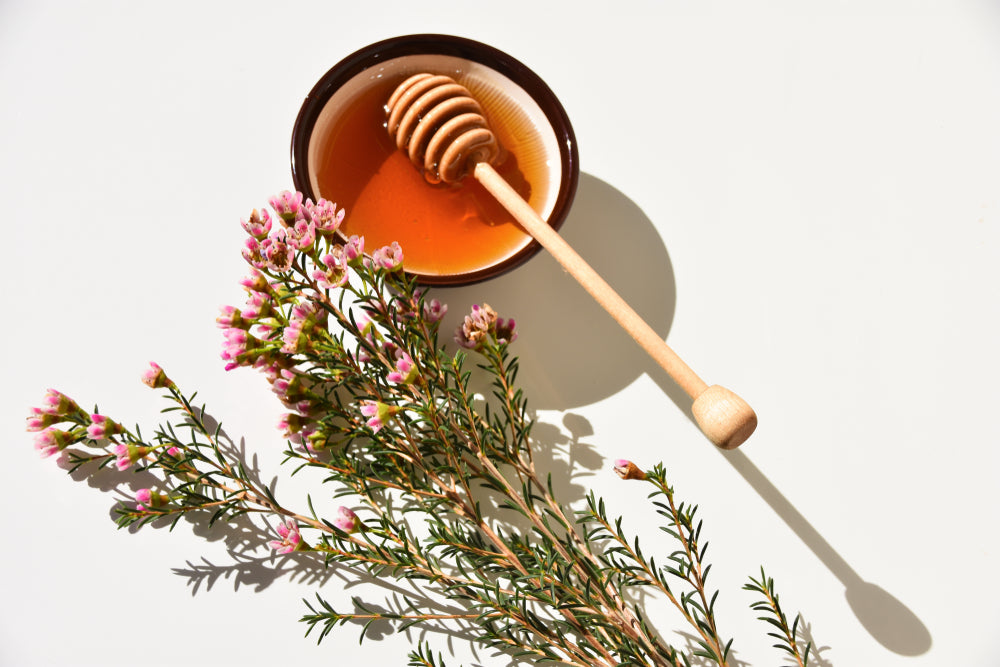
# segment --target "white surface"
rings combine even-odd
[[[545,256],[487,285],[443,292],[455,316],[483,299],[520,322],[524,377],[547,443],[579,441],[570,451],[579,472],[569,490],[593,486],[621,513],[639,505],[642,494],[607,471],[611,460],[624,454],[646,465],[663,458],[679,494],[702,505],[720,599],[720,622],[742,662],[777,664],[739,586],[762,562],[777,580],[785,605],[802,611],[820,647],[820,666],[996,666],[1000,621],[997,512],[1000,232],[1000,9],[992,2],[742,3],[738,2],[482,3],[460,12],[453,3],[232,2],[57,2],[6,0],[0,4],[0,197],[4,205],[5,325],[2,330],[3,534],[0,571],[0,665],[219,665],[404,663],[408,639],[391,635],[358,645],[356,629],[344,627],[318,648],[297,621],[319,578],[332,599],[348,599],[336,573],[314,576],[275,559],[236,568],[225,538],[183,523],[174,530],[117,531],[109,516],[116,494],[72,479],[34,453],[22,419],[50,385],[123,420],[152,426],[161,405],[136,379],[149,358],[158,361],[271,466],[281,446],[273,424],[280,410],[256,374],[221,370],[216,306],[239,299],[241,216],[290,184],[287,143],[299,104],[316,79],[341,57],[375,40],[415,32],[447,32],[490,43],[531,66],[557,93],[575,124],[584,176],[565,234],[644,313],[703,377],[739,391],[761,415],[758,433],[732,458],[714,452],[665,392],[678,393],[573,287]],[[485,652],[471,659],[460,638],[436,637],[450,664],[506,665]],[[851,610],[844,587],[862,597],[861,579],[886,591]],[[215,565],[217,579],[194,586],[182,571]]]

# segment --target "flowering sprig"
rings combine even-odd
[[[678,546],[662,565],[643,555],[636,540],[607,515],[604,501],[591,495],[584,511],[565,507],[534,460],[526,400],[514,383],[519,363],[509,350],[517,335],[514,319],[503,319],[487,304],[475,305],[454,332],[455,353],[439,342],[439,329],[447,307],[421,290],[403,270],[405,256],[397,243],[365,253],[364,238],[337,236],[344,214],[328,201],[314,202],[287,191],[269,199],[272,212],[254,210],[241,224],[248,235],[242,252],[249,265],[243,306],[223,306],[217,319],[224,340],[222,355],[226,370],[254,369],[263,376],[285,410],[278,422],[291,465],[318,469],[337,497],[350,501],[325,519],[312,505],[299,509],[284,502],[244,466],[220,428],[154,363],[140,377],[146,385],[163,391],[171,418],[148,437],[95,410],[88,414],[65,395],[50,390],[26,422],[42,454],[68,453],[74,469],[88,464],[143,471],[157,480],[119,508],[119,525],[133,527],[160,520],[176,523],[182,516],[206,516],[209,522],[257,516],[273,553],[288,558],[317,558],[329,565],[387,580],[405,579],[447,597],[454,605],[443,611],[429,598],[403,600],[398,609],[383,611],[361,603],[352,611],[339,611],[319,596],[302,619],[321,639],[346,621],[388,620],[400,629],[448,621],[476,629],[471,639],[524,660],[589,667],[625,664],[681,667],[697,656],[723,666],[729,663],[731,641],[722,640],[715,613],[716,594],[707,590],[708,566],[694,507],[676,502],[661,465],[646,471],[626,459],[615,461],[614,470],[623,478],[653,485],[652,505]],[[638,586],[659,591],[697,634],[698,647],[691,655],[672,645],[647,623],[633,593]],[[493,392],[485,401],[465,368],[467,354],[474,354],[491,379]],[[411,664],[444,666],[423,641],[410,655]],[[799,655],[795,626],[788,628],[779,609],[783,640],[804,666],[809,652]],[[516,511],[525,525],[514,528],[491,507]],[[753,590],[764,590],[778,607],[770,580]]]

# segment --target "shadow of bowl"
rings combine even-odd
[[[565,410],[597,402],[621,390],[657,366],[620,326],[546,253],[542,253],[514,271],[475,286],[446,288],[438,295],[451,309],[448,323],[457,324],[473,304],[487,302],[502,316],[517,319],[519,338],[512,350],[522,361],[519,384],[531,398],[532,408]],[[672,322],[677,297],[671,261],[658,231],[641,209],[613,186],[589,174],[581,173],[574,203],[560,234],[636,311],[664,339]]]

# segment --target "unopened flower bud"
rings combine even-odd
[[[418,377],[418,372],[415,364],[409,354],[402,352],[396,362],[394,371],[388,373],[387,378],[389,382],[400,384],[406,384],[411,383]]]
[[[63,421],[60,416],[43,413],[40,408],[32,408],[32,413],[26,419],[26,430],[30,432],[40,432],[53,424]]]
[[[613,469],[621,478],[626,480],[633,479],[637,479],[641,480],[646,479],[646,474],[634,462],[624,459],[619,459],[614,462]]]
[[[267,292],[269,288],[269,284],[267,278],[255,268],[251,268],[250,275],[240,280],[240,284],[247,290],[253,292]]]
[[[381,402],[369,401],[362,401],[360,407],[360,411],[363,416],[368,417],[367,424],[376,433],[384,427],[392,417],[400,411],[399,407],[386,404]]]
[[[114,452],[116,456],[116,467],[121,471],[127,470],[136,462],[147,457],[151,451],[150,447],[128,444],[119,444],[114,447]]]
[[[298,413],[284,413],[277,424],[278,428],[288,437],[300,432],[306,426],[311,422]]]
[[[43,399],[43,406],[39,408],[39,412],[46,414],[58,416],[65,416],[76,412],[80,409],[75,402],[67,396],[58,391],[50,388]]]
[[[90,438],[97,440],[108,438],[121,433],[124,431],[123,427],[119,424],[106,416],[95,413],[91,415],[91,423],[87,428],[87,433]]]
[[[79,438],[72,433],[54,428],[47,428],[36,435],[34,445],[42,457],[49,457],[62,450],[71,443],[76,442]]]
[[[150,362],[148,369],[144,371],[141,377],[142,382],[153,389],[168,387],[173,387],[174,383],[169,379],[162,368],[154,362]]]
[[[137,508],[141,511],[146,511],[150,509],[155,509],[166,505],[169,501],[169,497],[165,494],[146,488],[137,490],[135,496],[135,500],[137,504]]]
[[[333,521],[333,525],[339,529],[349,534],[358,531],[362,524],[355,512],[345,506],[340,506],[337,511],[337,516]]]

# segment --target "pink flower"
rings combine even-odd
[[[283,344],[281,351],[287,354],[293,354],[304,351],[308,346],[308,339],[307,332],[303,328],[303,322],[300,320],[294,320],[282,331],[282,338]]]
[[[343,246],[343,253],[346,263],[353,266],[357,265],[363,258],[364,250],[364,236],[352,235]]]
[[[287,243],[292,247],[302,251],[308,251],[315,244],[316,236],[315,224],[310,221],[302,219],[295,221],[294,225],[287,228],[286,233]]]
[[[49,389],[43,399],[41,408],[39,408],[39,412],[44,414],[58,416],[67,416],[79,411],[78,405],[71,399],[57,390]]]
[[[461,347],[471,349],[478,349],[484,344],[496,322],[497,316],[495,312],[487,303],[482,306],[473,305],[470,315],[465,316],[463,323],[456,329],[455,340]]]
[[[316,269],[313,273],[313,279],[317,281],[318,285],[321,289],[329,289],[342,287],[348,280],[347,262],[342,247],[336,246],[328,253],[321,258],[322,265],[325,267],[325,270]]]
[[[344,254],[344,250],[342,246],[334,246],[330,252],[322,256],[321,261],[324,266],[329,270],[338,272],[342,272],[346,270],[346,258]]]
[[[646,479],[646,474],[634,463],[625,459],[617,459],[613,465],[613,469],[621,478],[626,480],[633,479]]]
[[[318,326],[326,327],[327,313],[323,308],[313,301],[308,301],[294,306],[289,321],[282,334],[283,345],[281,351],[287,354],[293,354],[307,350],[312,346],[309,335]]]
[[[87,433],[90,438],[97,440],[112,437],[125,431],[122,426],[106,416],[94,413],[90,416],[91,420],[91,424],[87,428]]]
[[[515,321],[512,317],[506,320],[499,318],[496,324],[494,335],[498,344],[506,344],[513,343],[517,338],[517,334],[515,330]]]
[[[309,420],[305,419],[301,414],[293,413],[286,413],[279,419],[278,428],[288,437],[299,433],[309,424]]]
[[[37,432],[42,430],[53,424],[63,421],[61,416],[43,413],[40,408],[33,407],[30,414],[26,419],[26,430],[30,432]]]
[[[417,375],[417,371],[416,366],[409,354],[402,352],[396,362],[396,370],[387,374],[387,380],[398,384],[411,383]]]
[[[246,232],[252,237],[258,240],[266,238],[272,227],[272,222],[269,214],[266,209],[261,212],[254,209],[251,214],[249,220],[241,220],[241,224]]]
[[[249,293],[248,297],[241,314],[244,321],[252,321],[268,317],[274,312],[273,303],[270,294],[258,291],[254,291]]]
[[[400,411],[399,407],[393,406],[380,402],[364,400],[360,402],[360,411],[363,416],[368,418],[366,422],[367,426],[376,433],[382,429],[394,415]]]
[[[321,323],[325,324],[327,312],[320,304],[315,301],[309,300],[303,303],[299,303],[292,307],[291,320],[308,321],[312,323]]]
[[[144,371],[141,377],[142,382],[148,386],[155,389],[166,387],[173,387],[174,384],[159,365],[151,361],[148,369]]]
[[[286,369],[282,368],[271,384],[273,392],[287,405],[294,404],[304,399],[308,398],[309,394],[305,390],[303,386],[303,375],[295,370]]]
[[[262,364],[257,367],[265,377],[269,383],[273,382],[279,378],[284,367],[276,361],[268,364]]]
[[[294,259],[294,252],[293,247],[289,244],[284,228],[276,229],[272,235],[262,241],[260,245],[260,250],[265,260],[267,267],[276,272],[285,272],[290,270]]]
[[[484,303],[482,306],[474,305],[471,314],[466,316],[463,322],[456,330],[455,340],[460,346],[470,349],[482,350],[491,339],[498,344],[507,344],[516,340],[515,323],[513,319],[504,320],[498,317],[496,313],[489,305]]]
[[[63,449],[77,439],[73,434],[59,429],[49,428],[36,435],[34,443],[35,447],[43,457],[50,457]]]
[[[360,528],[361,523],[355,512],[345,506],[339,506],[337,512],[337,516],[332,522],[335,527],[349,534],[356,532]]]
[[[425,301],[423,305],[423,313],[425,320],[431,323],[440,321],[443,318],[447,311],[447,305],[440,302],[436,299],[432,299],[429,301]]]
[[[287,554],[296,551],[309,550],[309,546],[302,540],[297,522],[293,518],[288,518],[276,527],[276,531],[282,540],[269,541],[268,545],[279,554]]]
[[[251,268],[249,276],[242,278],[239,282],[239,284],[249,291],[252,292],[267,292],[268,290],[269,284],[266,277],[255,268]]]
[[[144,488],[137,491],[135,495],[135,500],[137,504],[137,509],[144,512],[153,509],[161,507],[165,505],[169,502],[169,497],[165,494],[153,491],[152,489]]]
[[[377,330],[373,321],[369,313],[365,311],[361,311],[354,319],[360,335],[367,337],[372,336],[373,341],[375,336],[381,337],[381,335]]]
[[[403,252],[398,242],[392,242],[392,244],[378,249],[372,254],[372,260],[376,267],[388,271],[394,271],[402,268],[403,260]]]
[[[335,203],[331,203],[324,199],[320,199],[311,209],[311,219],[315,223],[316,231],[321,234],[329,236],[335,233],[344,219],[345,215],[344,209],[337,210]]]
[[[295,220],[302,207],[303,194],[299,192],[282,191],[279,195],[274,196],[269,199],[269,203],[274,210],[286,223],[290,223]]]
[[[348,277],[347,272],[329,270],[325,271],[317,269],[312,272],[312,278],[316,283],[318,288],[322,290],[335,289],[342,287],[346,284]]]
[[[249,238],[245,240],[242,252],[243,258],[256,269],[261,269],[265,268],[266,264],[261,244],[255,238]]]
[[[258,339],[267,341],[274,340],[279,336],[280,328],[276,322],[270,322],[266,323],[259,323],[255,325],[254,332]]]
[[[126,470],[139,460],[145,458],[150,452],[150,448],[143,446],[139,446],[128,444],[119,444],[114,447],[114,452],[116,456],[116,467],[121,471]]]
[[[217,327],[224,329],[235,328],[245,329],[250,326],[244,319],[240,310],[230,305],[224,305],[220,307],[220,313],[216,320]]]
[[[225,367],[226,371],[242,366],[247,366],[255,364],[262,357],[260,341],[242,329],[231,328],[223,330],[224,341],[223,350],[220,356],[223,360],[228,362]]]

